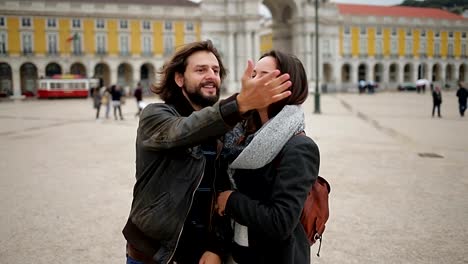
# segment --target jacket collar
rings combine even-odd
[[[182,93],[183,92],[177,92],[171,100],[167,101],[166,103],[174,106],[178,113],[182,116],[188,116],[195,111],[187,99]]]

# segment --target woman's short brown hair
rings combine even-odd
[[[192,42],[184,46],[175,53],[170,60],[166,62],[158,73],[162,76],[159,81],[152,86],[152,91],[157,94],[166,102],[171,102],[176,94],[181,93],[180,88],[175,82],[174,78],[176,73],[184,74],[188,63],[188,58],[194,53],[200,51],[205,51],[213,53],[217,59],[220,69],[219,75],[222,82],[226,76],[227,72],[223,64],[219,53],[210,40],[204,41]]]
[[[302,63],[295,55],[289,54],[276,50],[272,50],[260,56],[260,59],[268,56],[272,57],[276,60],[277,64],[277,69],[280,70],[281,74],[286,73],[290,74],[290,81],[292,82],[292,86],[287,90],[290,90],[292,94],[288,97],[278,102],[271,104],[268,108],[268,114],[270,119],[280,112],[285,105],[299,105],[303,103],[307,99],[308,93],[308,85],[307,76],[304,68]]]

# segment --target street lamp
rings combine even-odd
[[[319,45],[318,22],[319,24],[318,15],[318,8],[319,4],[318,1],[320,0],[315,0],[315,42],[316,52],[315,56],[316,68],[315,89],[314,100],[315,98],[315,108],[314,113],[319,114],[321,113],[320,106],[320,101],[319,80]]]

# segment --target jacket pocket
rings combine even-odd
[[[168,192],[164,192],[157,196],[148,206],[137,208],[139,207],[133,208],[131,216],[132,222],[144,233],[152,238],[160,241],[170,239],[176,231],[178,222],[174,220],[174,209],[172,205],[172,200],[170,195]]]

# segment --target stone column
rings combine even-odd
[[[13,69],[12,73],[12,77],[13,95],[9,98],[16,99],[23,99],[24,97],[21,93],[21,84],[20,71],[14,71]]]
[[[312,68],[313,70],[312,63],[313,65],[312,58],[312,34],[308,33],[305,36],[305,60],[304,62],[306,70],[308,76],[308,80],[311,81],[312,79]]]

